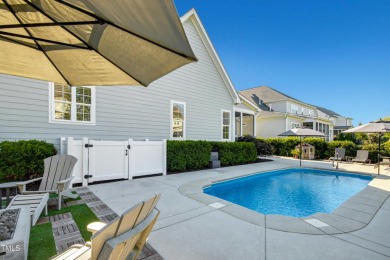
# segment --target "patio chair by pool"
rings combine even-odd
[[[371,163],[371,161],[369,158],[368,160],[369,152],[368,150],[358,150],[357,153],[356,157],[353,160],[352,158],[352,163],[355,162],[359,162],[365,164],[366,162]]]
[[[21,194],[30,194],[53,193],[58,194],[58,209],[61,209],[61,205],[62,197],[64,196],[72,198],[76,198],[79,196],[77,194],[73,194],[69,189],[71,180],[75,177],[72,177],[72,172],[77,160],[74,156],[68,155],[54,155],[56,156],[49,157],[44,160],[44,172],[43,177],[38,178],[22,182],[20,182],[17,184]],[[26,184],[41,180],[42,180],[40,185],[38,191],[26,191]]]
[[[161,195],[159,194],[147,200],[137,204],[107,224],[99,222],[90,223],[86,228],[93,233],[91,240],[84,245],[74,245],[66,251],[61,254],[51,258],[57,260],[72,259],[136,259],[145,243],[157,219],[160,212],[155,207]]]
[[[346,152],[345,148],[336,148],[335,151],[334,157],[330,157],[329,160],[337,160],[342,161],[340,160],[345,160],[345,150]]]
[[[385,157],[381,156],[382,160],[379,164],[382,165],[390,167],[390,157]],[[378,163],[376,163],[374,167],[374,169],[378,167]]]

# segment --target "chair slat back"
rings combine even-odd
[[[360,160],[367,160],[369,155],[369,151],[367,150],[359,150],[358,149],[356,158]]]
[[[100,252],[107,240],[111,239],[111,238],[115,237],[120,220],[119,216],[110,222],[104,227],[100,230],[95,233],[91,238],[92,247],[91,258],[92,259],[98,259]]]
[[[120,235],[136,226],[147,217],[154,208],[158,201],[161,195],[161,194],[152,197],[141,202],[125,212],[121,215],[121,221],[118,228],[117,235]]]
[[[106,242],[98,259],[115,259],[119,260],[136,259],[143,247],[156,222],[160,212],[155,208],[146,218],[135,227],[119,236],[115,237],[111,239]]]
[[[103,244],[96,245],[92,239],[92,259],[97,259],[93,257],[95,256],[99,259],[128,259],[127,257],[134,249],[136,246],[136,255],[138,255],[150,233],[151,232],[159,214],[159,210],[154,209],[161,195],[159,194],[137,204],[122,214],[119,220],[115,234],[111,239],[107,240],[103,247]],[[145,239],[145,241],[141,240]]]
[[[344,159],[345,157],[345,150],[346,152],[345,148],[336,148],[335,151],[335,157],[336,159],[336,154],[338,154],[338,158],[340,159]]]
[[[49,157],[44,160],[44,172],[42,180],[38,191],[53,190],[57,190],[58,186],[57,182],[64,180],[71,177],[73,169],[77,161],[76,157],[69,155],[54,155],[56,156]]]

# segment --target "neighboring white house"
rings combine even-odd
[[[154,82],[148,88],[129,86],[102,86],[70,87],[53,83],[6,75],[0,75],[0,141],[7,140],[38,139],[53,143],[59,150],[60,138],[70,136],[78,139],[85,137],[97,140],[126,140],[130,138],[137,140],[147,139],[152,140],[170,139],[181,140],[197,140],[234,141],[234,122],[237,113],[243,113],[243,124],[239,127],[244,129],[251,124],[246,115],[254,115],[253,109],[246,107],[240,107],[241,101],[230,80],[195,10],[191,10],[181,18],[188,39],[198,61],[180,68]]]
[[[352,127],[352,121],[353,119],[349,117],[342,116],[335,112],[331,110],[321,107],[317,107],[318,110],[322,112],[325,116],[329,117],[331,121],[332,121],[334,125],[333,130],[333,138],[334,138],[343,131],[344,131]]]
[[[276,137],[281,133],[296,127],[304,127],[316,130],[322,132],[326,135],[326,140],[333,140],[334,127],[345,127],[347,124],[352,125],[352,119],[343,117],[329,110],[305,103],[289,96],[274,89],[266,86],[260,86],[262,87],[253,88],[241,91],[238,93],[254,104],[255,104],[260,111],[257,113],[256,122],[256,136],[268,138],[271,137]]]

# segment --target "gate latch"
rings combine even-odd
[[[85,148],[93,147],[93,145],[91,144],[85,144]]]
[[[91,175],[84,175],[84,178],[87,179],[94,177]]]
[[[131,145],[127,145],[127,148],[130,149],[131,149]]]

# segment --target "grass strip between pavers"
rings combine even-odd
[[[47,259],[56,254],[54,239],[52,231],[52,227],[51,223],[44,223],[46,224],[37,225],[31,228],[30,239],[28,254],[28,259],[32,260],[36,260]],[[69,212],[71,213],[73,218],[79,229],[82,236],[85,241],[90,241],[92,233],[87,230],[87,225],[93,222],[100,221],[86,204],[82,204],[63,208],[60,210],[53,210],[49,211],[48,216],[51,216],[64,213]]]
[[[52,256],[56,255],[56,251],[54,239],[52,229],[52,225],[49,221],[49,223],[42,224],[31,227],[30,235],[28,255],[28,260],[47,260]]]

